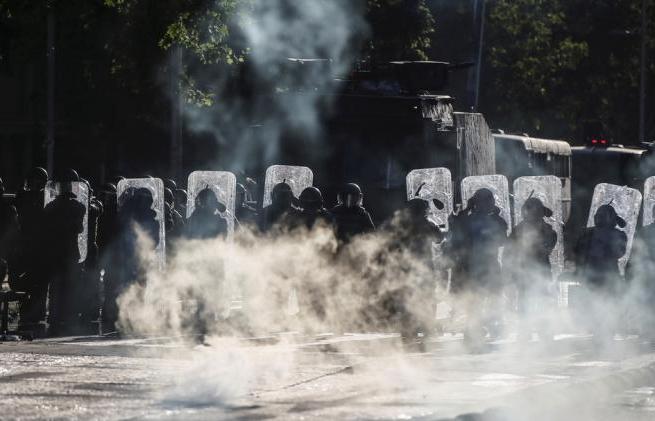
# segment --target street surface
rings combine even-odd
[[[211,341],[212,346],[183,346],[168,338],[129,339],[73,338],[27,342],[5,342],[0,345],[0,411],[3,419],[88,418],[107,419],[464,419],[482,420],[559,419],[649,420],[655,418],[655,354],[651,346],[635,337],[615,340],[603,347],[584,336],[560,336],[547,349],[538,341],[521,344],[511,339],[488,344],[486,348],[474,354],[464,351],[460,336],[448,335],[430,341],[424,352],[402,349],[396,335],[328,335],[308,337],[291,333],[247,340]]]
[[[52,339],[29,342],[5,342],[0,344],[0,414],[2,419],[274,419],[407,419],[452,420],[655,420],[655,348],[636,337],[618,338],[601,345],[586,336],[561,335],[548,346],[536,340],[521,344],[512,339],[490,343],[473,354],[465,349],[460,335],[446,335],[428,342],[424,350],[403,348],[396,335],[372,334],[303,336],[294,332],[269,337],[237,340],[207,340],[212,345],[183,345],[171,338],[122,339],[93,337]]]

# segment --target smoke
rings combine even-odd
[[[220,145],[221,156],[217,158],[217,163],[226,169],[241,170],[276,161],[283,138],[292,136],[321,148],[321,123],[330,111],[337,86],[334,80],[343,76],[350,70],[359,53],[361,43],[369,29],[363,17],[363,2],[343,0],[329,1],[270,0],[254,2],[243,1],[233,17],[233,25],[245,52],[244,64],[218,70],[188,65],[187,70],[198,85],[213,90],[217,104],[204,108],[190,105],[184,108],[185,126],[190,132],[211,137]],[[309,59],[309,61],[293,61],[288,58]]]
[[[383,330],[397,331],[400,321],[389,321],[385,311],[394,312],[392,294],[402,294],[418,324],[427,326],[434,315],[419,309],[432,308],[428,303],[434,300],[436,282],[430,268],[430,259],[401,246],[400,241],[404,236],[401,216],[397,216],[388,230],[357,238],[348,246],[338,245],[332,229],[323,226],[308,232],[304,227],[283,235],[257,236],[241,230],[234,243],[217,238],[208,240],[182,240],[175,244],[175,254],[169,259],[166,272],[150,269],[145,283],[135,284],[120,299],[122,329],[139,335],[170,335],[182,337],[198,332],[214,335],[254,336],[296,330],[313,332],[336,331],[364,331],[374,326]]]
[[[541,360],[551,355],[575,352],[564,340],[549,341],[548,334],[592,331],[605,341],[595,341],[599,359],[618,358],[636,351],[624,342],[619,350],[612,340],[616,328],[623,328],[624,315],[637,319],[649,314],[644,285],[638,282],[618,301],[604,294],[590,294],[583,308],[574,315],[558,307],[553,290],[547,291],[538,285],[549,285],[547,274],[526,262],[517,273],[525,283],[532,284],[519,299],[528,304],[526,310],[518,310],[514,286],[508,281],[504,293],[493,295],[478,291],[447,293],[447,278],[441,270],[432,268],[429,247],[413,248],[406,214],[398,213],[385,229],[357,238],[349,246],[339,246],[330,228],[320,227],[309,232],[303,229],[267,236],[256,236],[246,231],[240,231],[233,242],[216,239],[177,242],[165,273],[151,266],[143,283],[135,284],[120,297],[120,326],[126,334],[177,337],[189,363],[169,374],[174,384],[161,392],[162,402],[173,405],[233,407],[271,385],[293,384],[302,365],[292,339],[296,335],[306,342],[323,332],[341,335],[346,332],[401,332],[405,337],[405,348],[399,340],[377,342],[365,353],[385,356],[354,368],[358,381],[383,393],[409,389],[423,391],[438,405],[440,395],[434,391],[440,374],[449,368],[440,366],[442,358],[427,364],[402,351],[409,345],[412,350],[419,331],[434,335],[440,324],[449,332],[461,332],[487,317],[500,316],[510,337],[517,331],[523,331],[522,346],[508,354],[494,354],[481,360],[485,372],[510,373],[517,378],[536,375]],[[483,343],[468,343],[469,349],[458,342],[450,350],[453,359],[470,352],[490,352],[488,340]],[[437,302],[447,302],[453,312],[440,320],[435,319]],[[509,400],[520,412],[500,419],[519,419],[523,410],[536,411]],[[570,406],[570,397],[558,395],[557,405]],[[248,344],[259,342],[278,342],[263,348]],[[356,364],[356,360],[344,355],[342,364]],[[326,353],[324,364],[335,364]],[[430,346],[432,336],[424,339],[424,345]],[[532,332],[538,332],[540,341],[535,341]],[[297,332],[290,335],[278,335],[282,332]],[[505,400],[494,403],[505,406]]]
[[[398,241],[404,234],[402,214],[387,229],[355,240],[348,247],[338,246],[332,228],[320,227],[309,232],[302,228],[289,233],[262,237],[242,230],[233,243],[219,239],[182,241],[175,244],[175,251],[164,273],[151,266],[144,282],[132,285],[119,299],[121,330],[127,334],[175,337],[188,346],[201,342],[205,345],[189,349],[191,367],[175,374],[176,384],[163,394],[164,401],[222,405],[243,397],[257,385],[261,376],[288,377],[294,365],[292,353],[282,351],[288,345],[281,343],[266,351],[243,352],[243,345],[237,338],[269,337],[272,332],[298,332],[308,334],[378,331],[387,332],[432,330],[434,326],[434,304],[437,294],[444,295],[429,272],[429,258],[400,247]],[[398,318],[397,314],[402,305],[408,317]]]
[[[176,371],[170,374],[173,381],[171,386],[161,391],[160,398],[163,403],[170,406],[215,406],[229,408],[241,401],[258,385],[287,381],[294,361],[293,353],[285,352],[285,346],[277,346],[270,349],[247,347],[234,339],[224,338],[211,338],[205,346],[196,347],[189,354],[189,361],[182,368],[176,367]]]

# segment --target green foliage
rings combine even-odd
[[[614,139],[626,143],[634,143],[636,134],[640,36],[641,0],[494,0],[488,2],[488,11],[482,93],[483,97],[482,110],[490,115],[496,126],[552,135],[564,135],[572,137],[578,134],[581,121],[589,119],[600,119],[612,130]],[[653,46],[652,32],[649,41]],[[653,23],[651,9],[649,15]]]
[[[131,95],[149,96],[160,90],[168,72],[177,70],[171,66],[171,53],[175,47],[182,49],[185,66],[230,66],[244,61],[247,48],[239,37],[237,12],[262,0],[57,0],[44,1],[0,0],[0,34],[7,29],[11,34],[13,59],[19,58],[27,63],[45,50],[46,28],[46,17],[51,7],[56,16],[58,51],[71,51],[77,66],[70,70],[71,76],[87,87],[113,92],[118,88]],[[372,58],[381,60],[400,59],[425,59],[434,31],[434,21],[425,0],[360,0],[365,2],[373,35],[367,53]],[[199,82],[192,79],[183,66],[180,82],[188,101],[204,106],[212,103],[214,99]],[[328,0],[299,0],[304,1],[332,1]]]
[[[369,43],[368,53],[373,60],[381,61],[398,60],[428,60],[427,52],[431,45],[433,35],[435,31],[435,22],[431,12],[425,0],[367,0],[367,19],[371,28],[371,39]]]
[[[119,74],[125,69],[134,71],[132,64],[139,61],[140,52],[134,50],[123,56],[122,51],[130,51],[135,46],[139,49],[148,49],[154,59],[152,64],[158,63],[164,72],[173,71],[167,58],[173,47],[178,47],[182,49],[185,63],[204,65],[229,65],[242,61],[242,53],[234,49],[230,41],[232,17],[239,5],[240,0],[159,0],[154,8],[150,0],[104,0],[104,5],[115,12],[122,23],[123,36],[119,43],[120,49],[114,51],[121,57],[112,68]],[[183,67],[180,83],[184,96],[188,102],[202,106],[211,104],[214,96],[201,90],[194,80],[190,78]]]

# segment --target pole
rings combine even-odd
[[[55,57],[56,52],[55,47],[55,20],[54,5],[50,4],[47,17],[47,48],[46,52],[47,62],[47,104],[46,127],[46,148],[47,170],[50,175],[54,172],[55,125],[55,84],[56,80]]]
[[[648,0],[642,0],[642,9],[641,13],[642,17],[641,28],[641,46],[640,69],[640,82],[639,105],[639,142],[646,142],[645,124],[646,116],[646,94],[647,72],[647,21],[648,23],[647,14],[647,4]]]
[[[171,107],[170,160],[170,176],[180,182],[179,178],[182,174],[182,156],[183,152],[182,137],[182,119],[181,115],[182,107],[182,99],[180,91],[180,76],[182,69],[182,47],[176,46],[173,50],[170,67],[170,85]]]
[[[476,65],[475,85],[474,98],[473,111],[478,112],[479,97],[480,83],[481,79],[482,57],[483,53],[484,33],[485,22],[486,6],[486,0],[480,0],[481,4],[480,8],[479,25],[479,30],[478,47]]]

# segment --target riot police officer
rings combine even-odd
[[[450,291],[460,297],[464,308],[468,313],[468,323],[465,333],[465,339],[474,343],[480,340],[488,333],[493,337],[500,334],[500,319],[498,308],[503,285],[499,260],[499,248],[504,246],[507,239],[507,224],[500,215],[500,209],[496,206],[493,192],[486,188],[480,188],[468,201],[466,208],[450,219],[451,234],[445,249],[446,255],[451,263],[452,273]]]
[[[504,254],[504,266],[511,275],[513,282],[517,289],[517,305],[520,316],[524,317],[528,316],[528,322],[533,318],[540,335],[548,335],[548,329],[546,317],[547,311],[555,306],[555,300],[548,290],[552,277],[550,261],[550,255],[557,243],[557,233],[544,219],[552,217],[552,210],[544,206],[543,202],[535,197],[530,197],[523,204],[521,210],[522,220],[515,228],[510,236],[508,248]],[[529,324],[523,323],[521,334],[526,335],[531,334]]]
[[[626,253],[627,245],[627,235],[617,227],[626,227],[626,221],[618,215],[610,203],[598,207],[594,217],[595,226],[586,229],[578,240],[575,247],[576,270],[579,277],[592,289],[609,293],[617,293],[623,288],[618,261]]]
[[[453,263],[453,279],[451,285],[451,292],[457,292],[471,288],[475,289],[480,288],[497,290],[501,288],[500,267],[498,260],[499,248],[503,246],[507,238],[507,224],[500,215],[500,210],[495,204],[495,199],[490,189],[482,188],[474,193],[468,203],[466,208],[452,218],[451,227],[451,235],[447,249],[448,254]]]
[[[139,258],[138,230],[144,234],[148,242],[147,246],[153,250],[160,244],[160,228],[156,212],[153,208],[154,199],[151,191],[147,188],[130,187],[125,190],[117,200],[120,205],[117,215],[116,224],[116,237],[113,241],[111,261],[119,262],[111,284],[106,284],[105,291],[105,300],[103,306],[103,329],[113,331],[119,315],[116,300],[124,290],[136,282],[142,284],[146,281],[144,269]]]
[[[637,317],[639,321],[639,328],[641,335],[645,334],[649,335],[651,339],[655,338],[655,314],[652,303],[655,302],[655,284],[653,281],[652,276],[655,271],[655,223],[653,222],[641,228],[637,233],[634,243],[630,261],[626,269],[626,277],[632,290],[638,292],[633,303],[637,311]],[[644,214],[650,211],[652,216],[655,216],[655,205],[650,209],[644,209]]]
[[[317,222],[321,223],[327,226],[331,226],[333,222],[333,216],[324,207],[323,197],[319,189],[315,187],[311,186],[304,189],[301,193],[299,198],[301,209],[299,219],[302,225],[303,225],[308,229],[312,229]]]
[[[225,205],[221,204],[214,193],[210,188],[205,188],[197,194],[195,201],[195,208],[188,220],[185,229],[186,237],[194,239],[204,239],[220,237],[226,237],[228,229],[227,221],[219,214],[226,211]]]
[[[271,204],[263,209],[260,221],[260,227],[263,232],[267,232],[275,227],[281,230],[285,231],[292,227],[295,222],[298,218],[299,210],[294,204],[294,196],[291,188],[289,184],[283,182],[274,186],[271,192]]]
[[[102,307],[102,326],[103,332],[110,332],[114,330],[114,323],[117,317],[117,312],[115,300],[120,289],[120,269],[121,265],[119,248],[120,228],[118,218],[117,190],[115,185],[111,183],[105,183],[100,190],[98,198],[103,205],[104,211],[100,217],[98,223],[98,236],[97,241],[99,253],[99,267],[104,270],[103,281],[104,300]]]
[[[85,205],[80,203],[72,189],[72,183],[80,181],[76,171],[68,169],[56,179],[61,183],[60,191],[57,197],[44,208],[44,219],[46,230],[45,266],[50,280],[49,299],[49,322],[51,335],[59,335],[70,331],[77,322],[76,317],[79,300],[78,292],[81,279],[80,251],[78,244],[78,237],[84,228],[84,217],[87,211]]]
[[[12,289],[27,292],[26,297],[20,304],[20,321],[19,330],[32,331],[36,335],[42,335],[42,331],[40,323],[45,321],[46,311],[46,303],[48,287],[47,270],[43,264],[44,248],[44,223],[43,219],[44,207],[44,189],[48,179],[47,171],[40,167],[35,167],[25,181],[23,188],[16,193],[16,206],[19,224],[19,238],[17,250],[15,257],[10,265],[10,280],[13,280]]]
[[[375,226],[369,213],[363,206],[363,194],[359,186],[354,183],[348,183],[342,187],[337,196],[338,204],[329,211],[333,215],[337,228],[337,238],[341,241],[346,242],[354,236],[370,232],[375,230]]]
[[[655,221],[639,229],[634,242],[632,256],[627,271],[631,280],[640,280],[655,273]],[[655,285],[648,281],[649,293],[655,293]],[[655,215],[655,205],[649,210],[654,217]]]
[[[82,178],[81,181],[87,186],[88,194],[87,255],[84,265],[84,281],[80,283],[79,299],[80,303],[80,320],[84,328],[89,330],[89,334],[97,331],[92,324],[96,322],[98,318],[100,306],[100,297],[101,293],[98,238],[99,225],[100,219],[104,211],[104,206],[101,200],[94,196],[94,191],[89,181]]]
[[[531,197],[524,202],[521,209],[522,220],[515,228],[510,236],[511,244],[511,251],[520,253],[523,257],[516,259],[512,259],[512,262],[520,263],[525,267],[530,266],[532,271],[536,270],[532,266],[536,264],[539,270],[543,271],[543,275],[548,278],[550,277],[550,268],[549,257],[557,242],[557,235],[554,229],[543,219],[552,217],[552,210],[544,206],[541,200],[535,197]]]
[[[426,336],[432,334],[435,327],[434,322],[436,310],[436,290],[437,278],[433,264],[432,254],[433,244],[441,243],[444,237],[438,226],[428,219],[429,203],[423,199],[415,198],[408,201],[404,209],[396,213],[393,219],[382,228],[389,233],[389,244],[385,252],[387,261],[393,262],[399,271],[404,274],[402,284],[383,287],[387,290],[380,298],[380,319],[397,323],[403,338],[407,340],[416,340],[418,332]],[[373,289],[379,289],[374,280]]]

